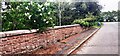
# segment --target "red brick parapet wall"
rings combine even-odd
[[[27,30],[19,31],[15,31],[10,33],[10,31],[8,32],[1,32],[0,35],[2,35],[4,37],[6,38],[0,38],[0,54],[13,54],[18,53],[16,54],[20,53],[24,53],[32,51],[38,49],[42,47],[47,47],[45,46],[50,45],[56,43],[58,41],[65,39],[65,38],[75,34],[79,33],[83,31],[83,28],[78,25],[69,25],[65,26],[57,26],[54,28],[50,28],[46,31],[42,33],[36,33],[35,34],[36,30],[29,31]],[[18,35],[18,33],[20,34],[22,35]],[[11,36],[14,35],[16,36]],[[25,34],[26,33],[28,34]]]

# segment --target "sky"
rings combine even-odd
[[[116,11],[118,10],[118,3],[120,0],[97,0],[99,2],[99,4],[103,6],[103,9],[101,11],[103,12],[112,11],[114,10]],[[75,0],[75,1],[81,1],[81,0]],[[64,0],[59,0],[59,1],[64,1]],[[50,1],[54,1],[54,0],[50,0]],[[89,0],[85,0],[85,1],[89,1]],[[96,0],[93,0],[93,1],[96,1]],[[69,1],[69,0],[66,0]],[[119,6],[120,6],[120,3]],[[70,1],[71,1],[71,0]],[[72,0],[73,1],[73,0]]]
[[[102,7],[104,8],[100,11],[105,12],[115,10],[115,11],[118,10],[118,3],[120,0],[98,0],[100,5],[104,6]],[[119,3],[119,5],[120,5],[120,4]]]
[[[99,4],[103,6],[103,9],[101,10],[102,12],[113,11],[113,10],[117,11],[118,9],[118,3],[120,0],[98,0]],[[120,8],[120,4],[119,2],[119,6]],[[4,5],[3,7],[5,7]],[[53,1],[54,1],[55,0],[53,0]],[[60,0],[60,1],[61,1],[62,0]]]

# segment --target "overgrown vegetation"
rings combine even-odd
[[[102,12],[99,18],[99,21],[104,22],[116,22],[120,21],[119,19],[120,15],[119,17],[120,12],[119,9],[118,11],[114,11],[110,12],[111,11],[106,12]]]
[[[97,21],[93,20],[93,18],[87,18],[83,19],[77,19],[73,21],[73,24],[79,24],[83,27],[89,27],[98,26],[102,26],[100,25],[102,24]]]
[[[38,30],[43,31],[48,27],[52,27],[59,25],[60,22],[62,25],[79,24],[82,26],[89,27],[93,26],[93,25],[97,24],[98,20],[100,16],[101,11],[100,11],[102,7],[98,4],[96,3],[98,2],[75,2],[71,3],[67,2],[60,2],[56,3],[52,2],[5,2],[5,4],[7,7],[8,8],[3,8],[1,9],[5,12],[2,12],[2,29],[3,27],[2,31],[16,30],[23,29],[40,29]],[[61,22],[60,21],[59,16],[61,15]],[[61,12],[61,14],[58,12],[62,11]],[[60,3],[60,7],[58,6]]]
[[[61,13],[62,11],[62,25],[66,25],[71,24],[74,20],[79,19],[83,19],[91,17],[90,14],[95,17],[99,17],[101,12],[100,10],[102,9],[102,5],[101,7],[97,2],[75,2],[73,3],[62,3],[61,7],[62,5],[61,11],[62,9]],[[94,20],[95,19],[95,20],[99,18],[93,18],[93,19],[90,20]],[[93,23],[94,23],[94,22],[93,21]]]
[[[7,8],[3,9],[5,12],[2,13],[2,19],[3,25],[2,23],[3,29],[1,30],[6,31],[11,30],[26,29],[40,29],[40,31],[42,31],[46,29],[48,27],[52,27],[54,26],[54,22],[55,16],[54,17],[55,11],[52,3],[44,2],[45,3],[41,2],[37,3],[38,2],[6,2]]]

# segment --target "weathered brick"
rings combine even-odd
[[[55,44],[58,40],[61,40],[66,39],[64,38],[74,34],[79,33],[83,31],[82,27],[78,26],[71,26],[73,27],[68,27],[53,29],[47,30],[46,32],[40,33],[34,33],[21,35],[9,37],[7,38],[1,38],[0,41],[0,54],[6,53],[5,54],[11,53],[15,53],[24,52],[22,51],[27,52],[36,48],[40,46],[43,46],[45,48],[49,45]]]

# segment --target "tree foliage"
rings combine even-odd
[[[54,25],[54,20],[55,18],[54,13],[55,13],[53,5],[51,3],[45,2],[44,3],[42,2],[37,3],[39,2],[6,2],[7,8],[3,9],[5,12],[2,12],[2,19],[3,25],[2,23],[3,29],[3,31],[11,30],[26,29],[40,29],[40,31],[46,29],[48,27],[53,27]]]
[[[67,2],[52,3],[54,2],[7,2],[4,4],[8,7],[7,8],[3,8],[1,9],[5,12],[2,12],[2,20],[3,24],[2,25],[3,29],[1,30],[6,31],[11,30],[28,29],[39,29],[41,31],[45,30],[48,27],[54,27],[54,25],[59,25],[60,21],[59,23],[59,11],[61,11],[61,18],[62,16],[61,20],[62,25],[68,25],[72,24],[74,20],[78,19],[82,19],[86,21],[87,22],[93,22],[97,20],[100,14],[100,10],[102,7],[96,2],[73,2],[71,3]],[[59,3],[60,3],[60,8],[58,7]]]
[[[102,5],[101,7],[97,2],[75,2],[71,3],[65,3],[60,6],[63,6],[62,10],[63,8],[62,13],[62,25],[65,25],[70,24],[76,19],[82,19],[87,18],[89,14],[90,14],[96,17],[99,17],[99,16],[101,12],[100,10],[102,9]],[[64,6],[64,4],[65,4],[65,5]],[[66,4],[67,4],[67,5],[66,6]],[[96,18],[96,19],[97,19],[98,18]]]
[[[111,11],[113,12],[107,11],[109,12],[103,12],[102,11],[101,16],[99,20],[103,22],[116,22],[120,19],[118,19],[119,15],[118,17],[119,13],[119,11]]]

